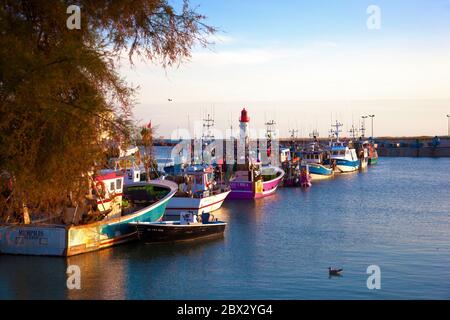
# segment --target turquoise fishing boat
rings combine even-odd
[[[77,219],[82,221],[75,225],[69,222],[63,223],[33,222],[29,224],[6,224],[0,225],[0,253],[7,254],[57,256],[70,256],[98,250],[137,239],[137,231],[130,223],[135,222],[151,222],[160,221],[164,215],[167,204],[177,191],[177,185],[168,181],[156,181],[132,183],[124,187],[124,177],[114,172],[99,175],[93,179],[94,196],[90,199],[96,208],[96,215],[78,214],[75,209],[72,215],[73,222]],[[80,216],[88,217],[92,222],[83,222]]]

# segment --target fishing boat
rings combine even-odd
[[[145,222],[133,222],[129,224],[135,227],[137,231],[140,240],[146,243],[175,242],[201,239],[213,237],[222,236],[226,227],[226,223],[213,218],[211,220],[209,214],[202,214],[202,221],[197,221],[197,215],[188,212],[181,214],[181,219],[177,221]]]
[[[355,149],[350,147],[343,142],[333,142],[330,148],[330,158],[324,161],[324,163],[334,168],[334,171],[338,173],[345,173],[354,172],[358,170],[360,164]]]
[[[355,150],[353,146],[339,140],[339,133],[342,132],[340,129],[344,124],[337,122],[331,126],[335,128],[331,130],[332,136],[329,147],[329,158],[324,161],[324,164],[333,168],[334,172],[341,173],[345,173],[354,172],[359,169],[359,161]],[[334,135],[337,140],[333,141],[333,135]]]
[[[162,220],[167,204],[177,191],[177,187],[174,183],[167,181],[135,182],[124,186],[124,176],[114,171],[106,171],[92,178],[92,194],[86,197],[86,203],[92,210],[82,212],[76,208],[68,208],[65,213],[71,213],[58,222],[44,221],[33,221],[29,224],[6,224],[0,225],[0,253],[26,255],[63,256],[70,256],[98,250],[137,239],[137,232],[129,223],[134,222],[153,222]]]
[[[311,175],[309,171],[309,167],[307,165],[306,167],[302,167],[300,173],[300,187],[304,188],[308,188],[312,186],[312,179]]]
[[[285,173],[284,177],[283,178],[283,186],[286,187],[295,187],[300,186],[300,174],[301,170],[300,167],[300,163],[297,158],[294,162],[294,160],[282,162],[282,168]]]
[[[231,190],[229,197],[231,199],[257,199],[273,195],[282,181],[285,173],[282,169],[271,165],[263,165],[258,159],[252,159],[249,150],[249,142],[250,138],[249,133],[249,125],[250,119],[245,108],[241,111],[241,115],[239,120],[240,124],[240,138],[241,142],[245,147],[245,152],[244,159],[241,159],[242,164],[237,164],[235,173],[229,182]],[[271,150],[269,146],[267,152],[269,156]],[[269,125],[273,125],[272,121]]]
[[[366,169],[369,163],[369,142],[366,140],[360,139],[356,141],[355,140],[354,144],[358,159],[359,159],[359,167],[361,170]]]
[[[219,209],[231,191],[229,187],[219,181],[220,180],[219,166],[215,171],[211,166],[199,165],[193,165],[186,168],[181,176],[169,176],[165,178],[175,182],[178,184],[178,190],[174,197],[171,198],[167,206],[165,217],[170,220],[174,218],[179,218],[180,213],[187,211],[193,212],[200,215],[203,213],[209,213]]]
[[[313,142],[303,149],[300,154],[301,158],[301,163],[302,167],[307,167],[312,180],[319,180],[328,179],[333,177],[333,169],[329,165],[325,165],[325,162],[328,158],[328,154],[317,142]]]
[[[249,169],[237,171],[234,176],[230,181],[231,192],[229,196],[230,199],[257,199],[269,196],[275,193],[285,173],[282,169],[272,166],[262,166],[261,163],[255,163],[250,165]]]
[[[365,131],[366,131],[364,119],[368,117],[367,116],[363,116],[363,121],[361,125],[360,132],[361,130],[361,136],[357,144],[357,150],[359,149],[358,155],[360,158],[365,157],[364,162],[368,165],[372,165],[376,164],[378,160],[377,146],[378,145],[374,144],[373,138],[369,138],[369,140],[365,139]],[[363,157],[360,150],[364,150],[364,155]],[[364,165],[363,161],[361,161],[361,167],[365,166]]]
[[[215,173],[212,166],[202,165],[192,165],[188,166],[183,164],[176,171],[168,172],[159,179],[174,182],[177,186],[177,192],[170,200],[167,205],[165,215],[166,220],[178,219],[181,212],[190,211],[200,214],[204,212],[208,213],[220,209],[224,201],[230,192],[230,188],[215,179]],[[125,170],[121,169],[125,177],[125,186],[144,180],[142,170],[134,165]]]
[[[369,141],[368,146],[369,153],[368,160],[368,164],[370,165],[374,165],[378,163],[378,159],[377,146],[373,141]]]

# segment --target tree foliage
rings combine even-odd
[[[181,62],[189,57],[194,44],[208,45],[207,35],[214,32],[213,28],[204,24],[205,17],[197,13],[186,0],[178,11],[165,0],[81,0],[76,2],[59,0],[0,0],[0,214],[11,221],[26,205],[35,212],[56,213],[70,202],[80,202],[88,190],[87,174],[105,163],[105,138],[121,136],[121,141],[125,142],[129,134],[127,122],[132,112],[134,90],[117,74],[117,65],[124,53],[133,64],[135,58],[145,59],[166,66]],[[68,5],[79,5],[81,12],[81,30],[69,30],[66,25]]]

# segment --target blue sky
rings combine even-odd
[[[376,135],[388,135],[445,134],[447,130],[446,114],[450,113],[450,1],[436,0],[412,0],[366,1],[361,0],[321,1],[252,1],[220,0],[190,1],[200,12],[208,17],[207,23],[221,30],[211,39],[217,43],[210,49],[194,48],[191,60],[175,68],[164,69],[150,64],[139,64],[134,68],[124,68],[123,75],[131,83],[141,88],[135,113],[137,119],[150,120],[159,125],[158,134],[169,137],[177,127],[185,128],[191,126],[206,113],[214,113],[220,130],[235,124],[239,111],[244,106],[251,110],[254,128],[260,128],[269,117],[278,121],[281,135],[287,136],[289,128],[297,128],[305,136],[313,129],[318,129],[322,136],[326,136],[331,116],[339,118],[348,128],[353,122],[356,126],[362,114],[376,114]],[[369,16],[366,11],[368,5],[377,5],[381,11],[381,30],[369,30],[365,24]]]
[[[367,41],[368,30],[365,23],[367,19],[366,10],[368,6],[373,4],[378,6],[382,9],[383,17],[383,27],[387,32],[377,34],[376,40],[383,39],[387,41],[398,40],[398,36],[412,37],[419,41],[439,35],[447,37],[450,24],[450,2],[439,0],[399,0],[377,1],[351,0],[333,0],[301,1],[297,0],[271,1],[266,0],[260,1],[219,1],[201,1],[191,2],[194,6],[198,5],[202,13],[209,17],[208,21],[228,33],[242,36],[261,43],[273,41],[293,45],[299,45],[322,38],[330,38],[343,41]]]

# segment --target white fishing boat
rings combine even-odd
[[[331,165],[336,173],[347,173],[357,171],[359,168],[359,160],[356,153],[355,149],[350,147],[343,142],[334,142],[330,148],[330,158],[324,162],[327,165]]]
[[[222,205],[224,201],[231,191],[228,187],[217,182],[214,177],[214,169],[210,166],[197,165],[186,168],[182,176],[165,178],[171,180],[177,183],[179,187],[178,191],[172,199],[168,203],[165,216],[167,220],[177,219],[180,217],[180,213],[188,211],[200,215],[203,213],[209,213],[219,209]]]

